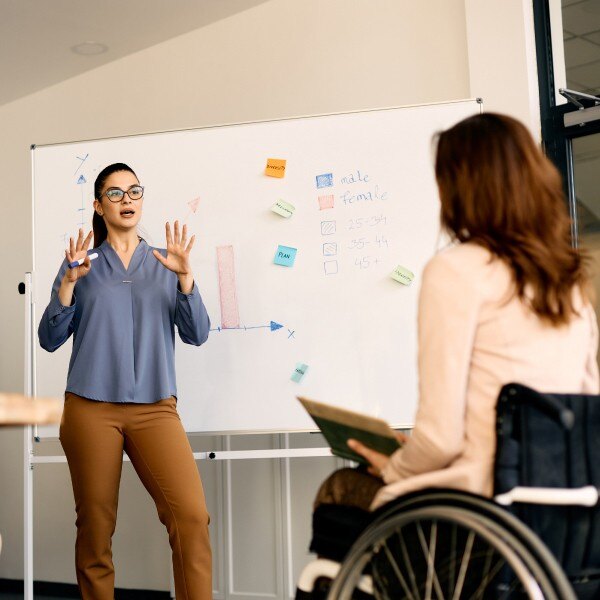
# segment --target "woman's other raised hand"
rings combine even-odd
[[[188,242],[187,231],[187,226],[184,224],[180,234],[179,222],[175,220],[174,227],[174,235],[171,234],[170,222],[166,222],[166,245],[167,255],[165,259],[157,250],[153,250],[153,254],[158,261],[166,268],[177,274],[181,291],[186,294],[192,292],[194,280],[190,263],[190,252],[194,244],[195,238],[193,234]]]

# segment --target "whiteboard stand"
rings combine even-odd
[[[231,459],[283,459],[278,476],[283,498],[277,510],[284,516],[282,570],[290,569],[290,458],[331,456],[330,448],[290,448],[287,432],[305,431],[307,420],[295,422],[279,397],[290,392],[287,377],[274,387],[269,368],[258,372],[239,358],[257,354],[256,344],[273,369],[287,370],[299,354],[323,365],[345,347],[365,348],[337,370],[321,370],[321,379],[313,377],[310,393],[313,397],[343,397],[348,408],[375,407],[400,428],[411,428],[414,406],[408,401],[399,406],[389,389],[394,389],[397,364],[412,365],[417,297],[414,291],[404,293],[400,303],[396,288],[384,285],[395,260],[365,256],[354,259],[356,228],[386,226],[388,216],[409,255],[402,255],[418,273],[430,258],[439,230],[439,210],[435,181],[431,175],[430,136],[466,117],[483,112],[481,98],[413,106],[395,107],[210,127],[32,147],[32,241],[35,287],[32,273],[27,273],[25,388],[27,394],[60,395],[69,358],[66,352],[52,359],[37,353],[35,303],[46,305],[48,289],[55,275],[54,257],[62,243],[54,228],[59,221],[73,225],[73,211],[83,211],[86,190],[96,169],[118,155],[146,169],[148,189],[154,188],[156,197],[172,196],[172,183],[161,177],[159,171],[171,169],[178,173],[196,173],[198,156],[203,158],[203,176],[185,177],[176,195],[183,199],[203,195],[206,201],[200,202],[197,233],[211,241],[197,251],[195,272],[208,274],[202,296],[215,313],[221,302],[221,282],[214,276],[215,248],[236,247],[236,281],[244,292],[245,307],[254,311],[257,329],[271,328],[261,315],[271,315],[271,293],[280,300],[281,322],[305,323],[304,341],[293,347],[274,344],[269,339],[239,338],[234,351],[227,347],[228,367],[240,366],[254,388],[264,393],[263,410],[243,413],[244,426],[221,419],[248,407],[237,403],[241,395],[217,379],[211,389],[218,390],[224,409],[207,421],[199,412],[189,414],[190,432],[224,436],[224,444],[213,452],[194,452],[195,460],[225,460],[224,477],[231,484]],[[67,461],[65,456],[34,456],[34,441],[39,442],[38,427],[26,427],[24,450],[25,486],[24,524],[25,546],[25,600],[33,600],[33,464]],[[289,287],[290,272],[268,269],[261,271],[261,286],[254,285],[255,264],[267,264],[282,237],[289,243],[303,243],[312,259],[298,264],[294,272],[304,274],[296,290]],[[219,337],[221,353],[207,354],[200,368],[182,353],[178,362],[182,376],[178,383],[183,397],[216,374],[215,364],[221,365],[224,344]],[[294,216],[293,227],[283,230],[265,217],[265,199],[280,195],[311,199],[312,204]],[[231,451],[229,432],[269,433],[280,434],[280,449]],[[337,245],[345,242],[347,274],[373,266],[368,279],[382,284],[376,288],[353,276],[333,287],[324,276],[337,274],[337,261],[322,258],[337,255]],[[285,187],[275,188],[271,178],[261,176],[265,158],[274,152],[285,156],[294,165]],[[163,239],[163,223],[180,209],[189,214],[190,201],[185,208],[158,202],[145,224],[151,241]],[[354,313],[335,311],[356,289],[370,291],[377,300],[372,312],[362,311],[360,302],[352,306]],[[370,243],[388,248],[385,230],[369,229]],[[333,330],[344,335],[330,337],[330,345],[311,346],[310,340]],[[404,375],[416,402],[416,374],[407,366]],[[401,199],[419,198],[418,211],[406,214]],[[237,167],[237,177],[231,178],[222,159],[224,152]],[[331,221],[319,211],[334,208],[331,199],[338,196],[337,216]],[[92,156],[75,180],[71,167],[74,157],[82,163]],[[259,253],[244,232],[251,231],[263,241]],[[60,206],[44,195],[43,190],[60,190]],[[372,180],[363,190],[347,186],[366,184],[366,169],[372,170]],[[394,344],[407,330],[413,336],[399,348]],[[314,289],[320,292],[322,311],[314,310]],[[373,314],[400,316],[375,324]],[[377,207],[388,193],[399,200]],[[239,210],[239,197],[250,198],[254,203],[244,203],[245,210]],[[331,246],[322,236],[336,234],[336,243]],[[384,352],[386,345],[394,345],[399,354]],[[365,365],[362,380],[353,365]],[[291,594],[292,582],[285,579],[280,581]],[[323,190],[337,186],[336,191],[327,196]],[[240,324],[222,329],[247,329]],[[377,140],[376,153],[368,141]],[[226,531],[231,553],[231,530]],[[373,300],[364,293],[362,303]],[[363,319],[357,328],[356,314]],[[346,376],[350,371],[358,382]]]
[[[24,554],[24,600],[33,600],[33,473],[33,466],[32,462],[33,454],[33,426],[24,426]],[[32,342],[33,336],[32,274],[28,271],[25,275],[25,358],[25,372],[24,391],[27,396],[33,396],[33,365],[34,355]]]

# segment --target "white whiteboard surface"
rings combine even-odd
[[[294,397],[299,394],[384,418],[394,425],[411,425],[417,402],[416,335],[417,298],[423,267],[435,252],[439,231],[439,204],[433,171],[432,135],[481,110],[475,99],[456,102],[235,125],[37,147],[33,149],[34,285],[36,327],[49,299],[51,286],[64,255],[65,242],[82,223],[87,232],[91,227],[94,178],[109,163],[124,162],[132,167],[146,189],[143,207],[142,234],[151,246],[164,247],[164,221],[184,220],[198,239],[191,256],[195,277],[215,329],[201,348],[184,345],[177,337],[176,355],[179,411],[187,432],[245,432],[310,430],[315,426]],[[34,352],[36,394],[47,396],[63,396],[72,340],[51,355],[37,345]],[[219,285],[217,248],[231,245],[234,259],[235,290]],[[296,262],[292,268],[272,264],[279,244],[297,248]],[[264,175],[268,157],[287,160],[284,179]],[[221,299],[231,312],[239,311],[239,328],[222,330]],[[400,285],[389,274],[400,264],[416,275],[411,286]],[[280,198],[297,207],[293,216],[286,220],[269,209]],[[298,362],[309,366],[300,384],[290,380]],[[332,186],[318,188],[316,177],[331,174]],[[41,437],[57,437],[57,428],[40,427]]]

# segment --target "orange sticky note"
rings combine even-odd
[[[283,178],[285,174],[286,163],[286,159],[280,159],[268,158],[265,170],[265,175],[278,178]]]

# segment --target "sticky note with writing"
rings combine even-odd
[[[407,269],[399,265],[394,270],[391,275],[392,279],[404,285],[410,285],[410,284],[414,278],[414,274]]]
[[[301,363],[296,363],[296,367],[294,371],[291,376],[291,380],[295,382],[299,383],[305,375],[308,368],[308,365]]]
[[[277,214],[283,217],[288,218],[294,214],[295,208],[293,205],[280,199],[276,203],[272,205],[271,210]]]
[[[268,158],[265,170],[265,175],[278,178],[283,178],[285,174],[286,163],[286,159],[280,159]]]
[[[274,259],[274,264],[280,265],[288,267],[292,267],[294,263],[296,256],[297,250],[296,248],[279,245],[276,252]]]

